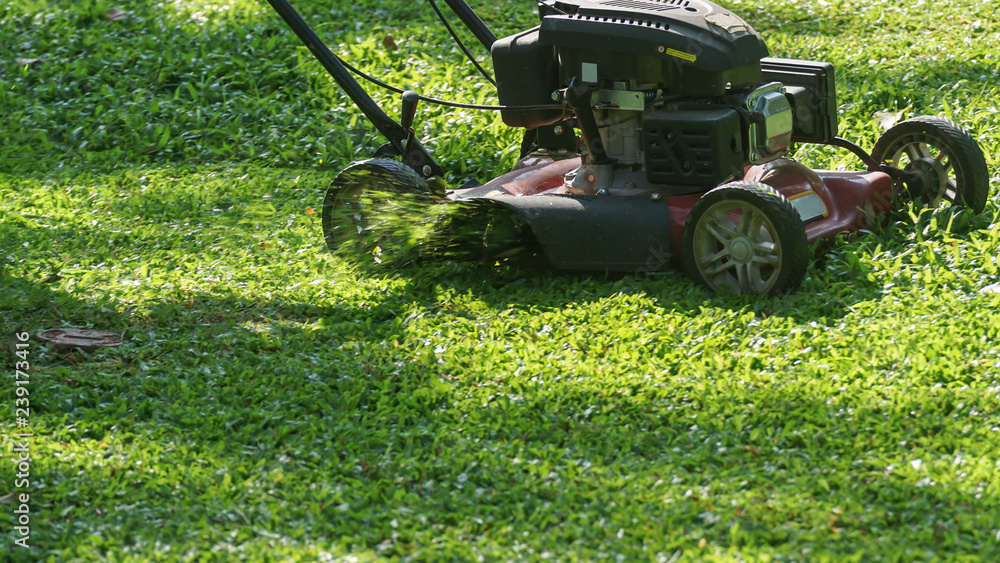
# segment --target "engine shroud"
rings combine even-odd
[[[798,77],[799,69],[783,63],[763,71],[762,65],[769,53],[760,35],[740,17],[708,0],[544,0],[539,3],[540,23],[537,27],[497,41],[492,48],[499,100],[505,106],[549,105],[569,88],[578,94],[581,85],[589,91],[587,102],[595,117],[590,126],[578,119],[575,124],[583,133],[582,156],[584,165],[569,183],[574,193],[588,193],[654,189],[671,193],[692,193],[740,176],[745,166],[777,159],[787,152],[793,130],[821,136],[830,133],[829,120],[799,123],[793,110],[816,106],[813,83],[798,87],[793,98],[775,78]],[[556,109],[510,109],[500,112],[506,125],[540,130],[571,118],[573,113]],[[567,131],[565,126],[550,130]]]
[[[497,41],[492,50],[500,104],[511,106],[550,104],[552,91],[567,86],[573,75],[588,84],[624,82],[632,89],[650,88],[661,89],[665,97],[720,96],[730,88],[761,81],[760,59],[769,55],[761,36],[741,18],[713,3],[702,0],[547,0],[539,4],[541,22],[538,27]],[[504,110],[501,115],[508,126],[533,128],[561,121],[562,114],[549,110]]]
[[[565,84],[575,74],[585,82],[627,80],[639,84],[654,84],[664,87],[666,96],[699,96],[724,94],[727,84],[736,86],[760,79],[759,61],[769,53],[758,33],[739,17],[711,2],[695,0],[550,0],[540,4],[540,45],[557,48],[561,81]]]

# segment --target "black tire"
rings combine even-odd
[[[684,261],[689,275],[696,282],[718,292],[775,295],[793,291],[801,284],[808,266],[808,245],[804,225],[798,213],[785,197],[771,186],[755,182],[740,181],[723,185],[706,193],[695,203],[685,222],[683,237]]]
[[[982,151],[978,144],[964,128],[944,118],[923,116],[907,120],[894,125],[879,138],[872,151],[872,156],[877,162],[884,163],[904,171],[918,173],[919,180],[906,184],[910,197],[924,207],[938,207],[942,201],[964,206],[977,214],[984,210],[988,198],[989,178],[986,162]]]
[[[378,226],[371,224],[370,217],[373,210],[369,206],[394,204],[392,196],[406,196],[419,201],[430,202],[434,200],[431,190],[425,180],[407,165],[388,159],[374,159],[354,163],[339,173],[325,195],[322,213],[322,227],[325,241],[330,251],[336,251],[351,241],[364,248],[376,247],[389,233],[374,232]]]

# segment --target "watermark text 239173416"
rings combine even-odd
[[[19,432],[13,434],[14,440],[12,460],[15,464],[14,517],[14,544],[19,547],[29,548],[30,530],[30,473],[31,463],[29,438],[33,435],[24,428],[29,427],[30,415],[30,381],[29,374],[31,349],[30,336],[27,332],[18,332],[11,340],[15,361],[15,396],[14,413]]]

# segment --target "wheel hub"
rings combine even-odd
[[[741,236],[733,239],[729,245],[729,253],[733,260],[740,263],[745,264],[750,262],[753,256],[753,247],[751,242],[745,237]]]
[[[939,160],[932,157],[924,157],[911,162],[910,168],[920,176],[921,180],[917,194],[912,194],[916,197],[935,196],[942,193],[946,188],[949,175],[943,163]]]

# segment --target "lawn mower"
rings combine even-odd
[[[443,102],[401,88],[401,118],[398,123],[379,108],[351,73],[387,88],[394,88],[352,67],[330,51],[286,0],[267,0],[387,141],[369,160],[353,163],[339,174],[325,196],[322,219],[325,240],[332,250],[374,231],[374,207],[408,195],[466,210],[492,210],[478,236],[484,240],[503,221],[534,238],[547,261],[557,269],[648,273],[670,267],[685,269],[694,281],[717,291],[774,295],[794,290],[805,277],[811,243],[872,226],[903,201],[926,207],[961,205],[982,213],[988,196],[988,174],[982,150],[966,130],[942,117],[918,117],[895,124],[880,137],[870,153],[839,136],[834,69],[829,63],[770,57],[763,39],[748,23],[730,11],[706,0],[543,0],[538,3],[539,25],[499,40],[464,0],[444,0],[452,12],[491,54],[495,79],[475,63],[496,88],[499,106],[480,106]],[[443,170],[415,136],[412,126],[419,101],[500,112],[505,125],[524,130],[519,161],[511,171],[487,182],[446,189]],[[792,143],[815,143],[839,147],[854,153],[865,167],[859,171],[815,171],[786,156]],[[462,50],[476,62],[432,0],[428,0]]]

